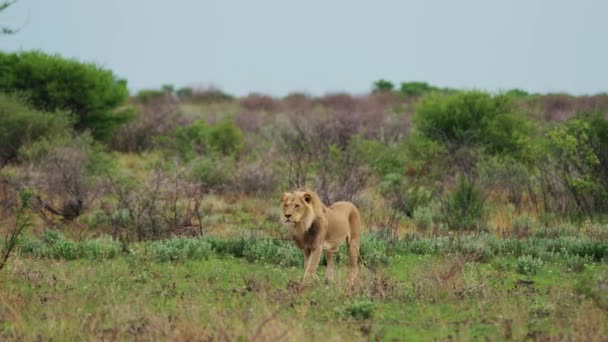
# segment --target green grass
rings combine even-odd
[[[597,340],[608,335],[608,309],[605,305],[608,265],[604,262],[590,262],[582,270],[572,271],[565,260],[546,261],[532,273],[518,273],[518,256],[499,256],[479,263],[462,254],[416,254],[405,252],[392,257],[386,265],[380,264],[372,269],[362,267],[360,281],[352,291],[345,289],[346,265],[339,265],[336,284],[319,283],[299,286],[300,266],[287,266],[265,260],[253,262],[227,254],[205,254],[205,258],[187,259],[177,262],[162,262],[152,254],[136,253],[102,260],[86,257],[74,260],[43,258],[23,255],[13,258],[0,277],[0,339],[47,340],[141,339],[145,340],[230,339],[345,340],[375,338],[384,340],[481,339],[487,337],[492,340],[538,338]]]

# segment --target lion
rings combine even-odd
[[[358,263],[360,243],[361,217],[358,209],[353,203],[344,201],[338,202],[326,207],[315,192],[305,189],[300,189],[295,191],[283,193],[281,197],[281,219],[289,231],[296,245],[304,252],[304,270],[303,281],[309,277],[318,278],[316,274],[322,251],[324,250],[327,262],[326,279],[331,282],[334,278],[334,265],[333,256],[338,250],[341,244],[346,241],[349,253],[349,265],[348,280],[351,285],[358,276]]]

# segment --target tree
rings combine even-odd
[[[82,63],[76,60],[63,58],[58,55],[50,55],[37,51],[14,53],[0,53],[0,87],[0,92],[14,93],[26,99],[28,104],[39,110],[49,112],[66,111],[74,116],[74,128],[80,132],[89,130],[96,139],[102,140],[109,137],[114,128],[132,118],[133,114],[130,109],[120,106],[126,103],[129,95],[125,80],[120,79],[111,71],[90,63]]]
[[[387,80],[381,79],[379,80],[374,82],[373,87],[373,91],[374,93],[379,92],[389,92],[393,91],[394,87],[394,84]]]

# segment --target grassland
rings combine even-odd
[[[57,254],[43,254],[34,258],[32,248],[22,246],[20,254],[12,259],[0,278],[0,338],[8,340],[327,340],[479,340],[605,340],[608,335],[608,264],[593,259],[593,252],[605,253],[605,243],[588,249],[563,245],[559,253],[540,252],[540,257],[522,256],[507,251],[501,256],[486,243],[477,250],[489,250],[487,256],[470,252],[470,248],[450,249],[421,248],[438,241],[422,239],[385,250],[366,241],[368,267],[363,265],[360,280],[354,289],[345,287],[345,264],[339,265],[336,283],[299,284],[301,268],[293,262],[282,263],[276,258],[264,258],[264,244],[249,242],[263,247],[245,248],[243,258],[236,247],[226,248],[230,240],[211,239],[203,242],[214,247],[205,253],[191,253],[164,263],[158,251],[169,247],[149,242],[133,245],[131,254],[107,253],[74,254],[74,260],[66,260],[66,243],[58,244]],[[85,242],[86,246],[112,245],[109,240],[97,243]],[[297,251],[288,249],[281,258],[288,260]],[[487,238],[480,236],[464,240],[485,242]],[[559,240],[550,239],[543,243],[549,246]],[[75,250],[97,248],[79,245]],[[172,248],[185,248],[183,244],[174,244]]]

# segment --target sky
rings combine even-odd
[[[132,92],[168,84],[177,86],[213,86],[239,96],[254,92],[280,96],[293,92],[303,92],[315,95],[338,92],[361,94],[369,92],[374,81],[382,78],[395,82],[424,81],[436,86],[484,90],[494,92],[517,88],[532,92],[566,92],[578,95],[608,92],[608,0],[260,0],[20,0],[0,15],[0,25],[21,28],[16,35],[0,36],[0,50],[6,52],[38,50],[97,64],[126,79]]]

